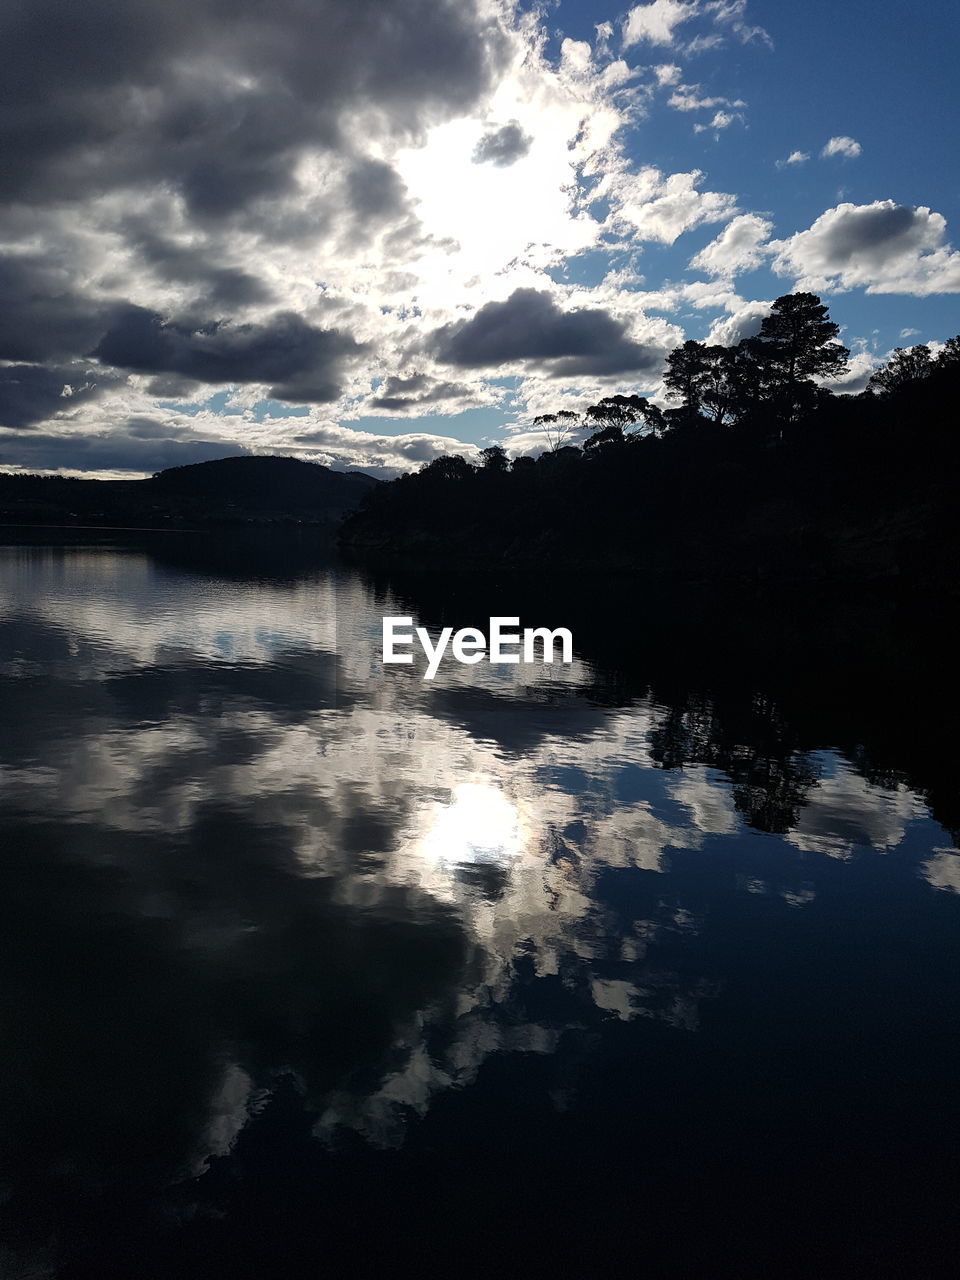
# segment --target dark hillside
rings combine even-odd
[[[167,528],[259,524],[305,524],[332,528],[379,482],[361,473],[338,473],[324,466],[286,457],[238,456],[169,469],[142,481],[103,481],[27,475],[0,475],[0,523]]]

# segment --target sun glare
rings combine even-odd
[[[543,121],[532,139],[529,152],[507,166],[474,162],[474,149],[484,134],[479,122],[460,120],[434,128],[425,146],[398,154],[396,165],[416,205],[424,230],[436,243],[417,261],[416,270],[422,280],[421,296],[425,305],[447,307],[463,301],[462,290],[482,279],[486,298],[506,296],[520,283],[534,283],[533,272],[594,242],[598,227],[588,216],[572,213],[571,192],[575,177],[566,145],[565,130],[543,128]]]
[[[494,861],[500,863],[511,860],[521,852],[523,845],[519,813],[515,806],[496,785],[485,783],[462,783],[454,788],[451,804],[437,806],[433,822],[421,845],[421,852],[425,860],[437,864],[457,865],[466,862]]]

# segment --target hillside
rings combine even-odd
[[[302,524],[331,527],[357,506],[365,494],[380,482],[362,473],[342,473],[318,464],[287,457],[237,456],[173,468],[141,481],[108,481],[25,475],[0,475],[0,523],[86,525],[141,527],[203,527],[260,524]]]

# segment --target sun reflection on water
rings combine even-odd
[[[436,804],[429,828],[420,845],[420,852],[425,861],[446,866],[487,861],[505,864],[521,853],[525,843],[518,809],[498,787],[488,781],[462,783],[454,787],[451,802],[447,804]]]

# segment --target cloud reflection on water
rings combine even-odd
[[[569,668],[448,666],[427,686],[416,670],[379,665],[380,617],[402,611],[397,601],[375,598],[356,575],[334,570],[293,584],[189,577],[133,553],[5,551],[0,556],[0,673],[8,707],[20,708],[1,751],[7,811],[21,815],[21,835],[41,823],[59,823],[57,853],[80,875],[110,872],[112,889],[102,905],[130,921],[155,921],[157,955],[175,956],[215,1009],[198,1035],[197,1099],[177,1103],[192,1115],[192,1153],[180,1167],[195,1171],[229,1149],[278,1069],[294,1069],[317,1115],[316,1133],[332,1141],[345,1124],[380,1146],[401,1142],[405,1116],[425,1113],[437,1091],[466,1087],[493,1053],[555,1054],[561,1037],[612,1020],[652,1018],[686,1032],[697,1029],[700,1003],[722,989],[715,974],[697,974],[678,964],[687,941],[704,928],[704,904],[673,871],[677,856],[742,846],[753,864],[766,837],[749,830],[725,773],[703,761],[664,769],[663,744],[693,733],[706,760],[713,742],[709,707],[688,718],[646,697],[602,707],[588,696],[594,672],[580,660]],[[873,786],[830,753],[790,795],[799,819],[764,857],[769,872],[728,875],[722,892],[760,894],[797,908],[815,900],[809,856],[896,850],[927,811],[914,792]],[[319,1065],[343,1015],[336,983],[313,986],[323,965],[339,966],[337,947],[370,949],[346,985],[379,1030]],[[557,982],[558,998],[549,1015],[527,1006],[522,987],[527,972]],[[938,849],[925,874],[933,887],[956,889],[956,873]],[[622,902],[608,887],[626,870],[638,877]],[[755,775],[749,803],[766,803]],[[416,948],[431,938],[417,979]],[[310,930],[330,931],[321,946]]]

